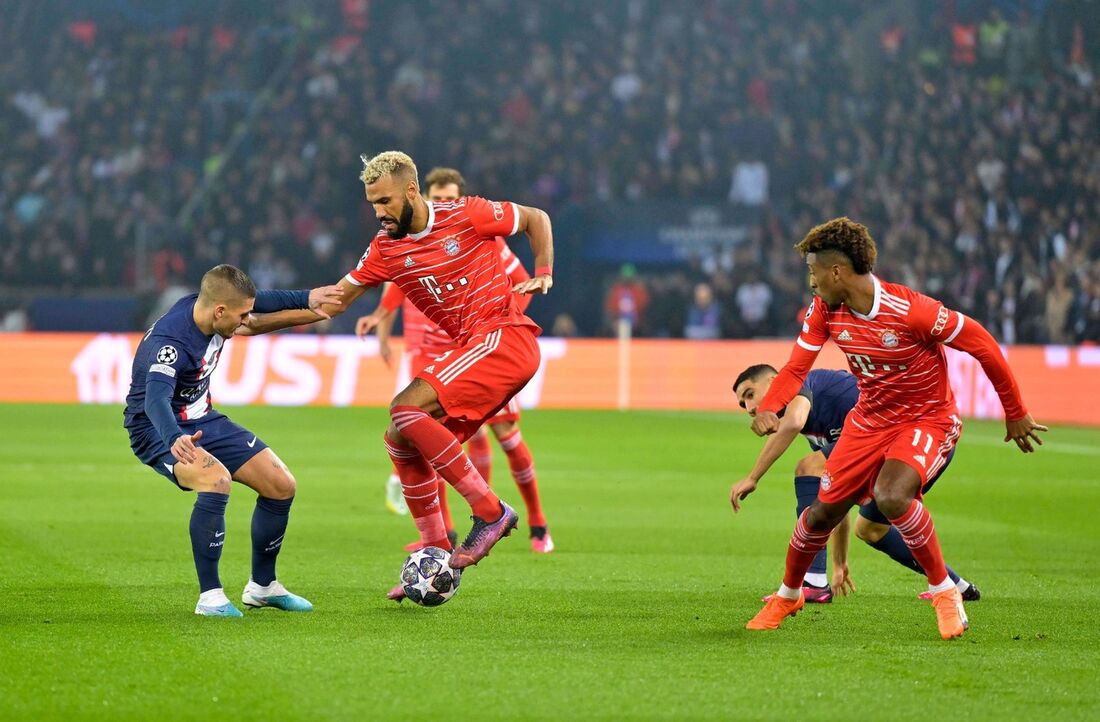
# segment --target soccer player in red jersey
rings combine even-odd
[[[787,552],[785,574],[779,590],[745,627],[754,630],[776,629],[784,618],[796,614],[803,606],[802,580],[815,555],[824,547],[830,533],[854,505],[872,499],[900,533],[926,574],[941,636],[945,639],[961,636],[968,626],[960,593],[948,575],[930,514],[920,502],[920,489],[943,467],[962,430],[949,381],[943,343],[975,356],[994,385],[1006,413],[1006,442],[1013,440],[1024,453],[1035,451],[1032,442],[1043,443],[1036,432],[1048,430],[1035,422],[1025,408],[1015,380],[994,339],[978,322],[904,286],[883,282],[871,273],[878,253],[867,227],[843,217],[814,227],[796,247],[809,265],[811,285],[815,294],[790,359],[771,384],[755,415],[751,428],[760,436],[776,432],[780,423],[777,413],[797,394],[824,342],[830,338],[844,351],[861,393],[827,462],[817,499],[800,515]]]
[[[549,216],[539,209],[472,196],[450,202],[427,202],[420,194],[416,167],[409,155],[390,150],[367,160],[361,176],[367,198],[382,226],[355,268],[340,281],[345,306],[322,307],[330,315],[336,315],[368,288],[392,280],[408,299],[456,342],[456,348],[433,361],[390,404],[391,421],[383,440],[401,478],[405,499],[425,545],[451,549],[439,507],[436,474],[441,476],[465,498],[473,510],[473,528],[450,557],[450,565],[458,570],[477,563],[517,525],[517,513],[494,494],[462,449],[461,443],[498,412],[532,377],[539,366],[538,326],[518,309],[514,294],[547,293],[552,286],[553,241]],[[495,236],[506,236],[525,231],[535,253],[536,273],[530,280],[512,287],[501,267]],[[285,311],[258,319],[253,328],[262,331],[314,322],[318,316],[309,312]]]
[[[446,333],[406,298],[398,287],[389,283],[379,305],[371,314],[357,319],[356,333],[362,338],[372,327],[377,330],[381,356],[389,365],[391,356],[388,341],[399,307],[404,312],[405,348],[412,376],[416,376],[433,360],[454,348],[454,343]],[[549,553],[555,548],[542,510],[532,456],[519,428],[520,407],[514,396],[488,423],[506,455],[513,478],[524,500],[530,532],[531,548],[537,553]],[[466,195],[466,181],[459,171],[449,168],[434,168],[425,176],[428,200],[434,202],[454,201]],[[471,462],[489,485],[491,469],[491,449],[484,425],[466,442]],[[496,241],[504,271],[514,286],[529,280],[530,276],[501,236]],[[448,537],[454,538],[453,524],[447,503],[446,482],[440,479],[438,490],[440,505]],[[520,311],[525,311],[531,300],[530,295],[521,295],[516,298]],[[405,547],[411,552],[422,545],[419,541]]]

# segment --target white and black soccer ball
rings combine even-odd
[[[441,605],[450,599],[458,589],[462,570],[452,570],[449,564],[450,553],[440,548],[432,546],[413,552],[404,562],[400,576],[400,582],[408,599],[422,606],[432,607]]]

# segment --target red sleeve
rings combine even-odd
[[[773,381],[760,405],[761,410],[777,413],[781,410],[798,394],[822,347],[829,336],[823,310],[815,310],[819,300],[815,298],[807,309],[801,332],[789,359]]]
[[[944,344],[967,353],[978,360],[999,396],[1007,419],[1012,420],[1023,418],[1027,414],[1017,382],[996,341],[981,324],[929,297],[918,294],[911,301],[909,316],[910,327],[924,340]]]
[[[389,311],[396,311],[401,305],[405,299],[405,295],[396,284],[391,283],[386,286],[381,298],[380,303],[383,307]]]
[[[467,215],[477,232],[483,237],[508,236],[514,235],[518,231],[519,221],[519,211],[514,203],[506,202],[490,201],[477,196],[468,196],[466,202]]]
[[[373,287],[391,279],[382,261],[380,253],[376,249],[376,244],[372,243],[353,270],[344,276],[353,285]]]

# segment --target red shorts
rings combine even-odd
[[[837,503],[848,500],[861,505],[870,500],[878,474],[887,459],[898,460],[912,467],[920,475],[922,487],[942,470],[961,433],[961,423],[957,416],[926,419],[899,423],[887,429],[863,430],[853,425],[849,416],[839,438],[826,463],[826,470],[822,476],[818,498],[824,503]]]
[[[474,337],[466,345],[447,352],[427,364],[416,376],[433,386],[446,416],[439,420],[462,440],[469,438],[485,423],[499,413],[534,375],[540,363],[540,352],[535,334],[529,326],[506,326]]]

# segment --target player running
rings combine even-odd
[[[405,353],[413,377],[435,359],[453,349],[455,344],[445,331],[407,300],[399,288],[388,283],[379,305],[371,314],[358,318],[355,331],[362,339],[373,327],[377,332],[380,354],[388,366],[392,357],[389,341],[398,308],[403,310]],[[501,411],[487,422],[507,456],[510,471],[526,506],[532,552],[548,553],[555,549],[541,505],[533,459],[519,427],[520,407],[514,396]],[[466,195],[466,181],[456,169],[436,167],[425,177],[428,201],[454,201]],[[471,463],[491,486],[491,448],[483,425],[466,443]],[[502,266],[513,286],[529,280],[530,276],[501,236],[496,239]],[[395,469],[387,484],[387,506],[399,514],[404,504],[400,482]],[[446,493],[446,482],[440,479],[438,489],[441,510],[449,539],[456,539]],[[525,311],[531,300],[531,295],[518,295],[516,301],[519,311]],[[405,548],[409,552],[421,547],[421,542],[417,541]],[[401,500],[401,507],[397,506],[395,496]]]
[[[791,358],[774,380],[753,418],[752,428],[759,436],[777,432],[780,424],[778,414],[798,392],[824,342],[830,338],[844,351],[861,393],[826,464],[817,499],[800,515],[788,549],[784,579],[778,591],[745,627],[754,630],[774,629],[804,606],[803,579],[816,554],[825,546],[831,530],[845,517],[852,505],[873,499],[891,524],[896,527],[927,576],[940,634],[945,639],[961,636],[968,627],[961,594],[947,573],[931,517],[920,501],[921,488],[942,470],[962,431],[941,343],[966,352],[977,358],[997,391],[1006,414],[1006,441],[1013,440],[1024,453],[1032,452],[1046,427],[1036,424],[1023,405],[1018,386],[994,339],[980,324],[907,287],[880,281],[872,272],[878,251],[867,228],[846,218],[838,218],[813,228],[796,247],[806,260],[816,298],[811,303]]]
[[[553,241],[549,216],[539,209],[472,196],[449,202],[427,202],[420,194],[415,164],[407,154],[390,150],[367,160],[360,178],[382,228],[356,267],[338,282],[349,305],[368,288],[392,279],[411,302],[456,341],[456,347],[424,368],[390,405],[391,421],[383,440],[401,479],[405,499],[425,545],[451,549],[438,503],[437,472],[466,499],[473,511],[472,529],[452,554],[449,565],[459,570],[477,563],[517,525],[518,514],[494,494],[464,452],[460,444],[500,410],[532,377],[539,366],[538,326],[518,310],[514,293],[548,292],[552,286]],[[535,253],[536,276],[513,287],[503,272],[495,237],[512,235],[525,230]],[[312,322],[317,319],[305,311],[284,311],[258,320],[255,327],[264,331]],[[400,585],[389,593],[394,600],[403,597]],[[323,307],[327,313],[338,314],[344,306]]]
[[[192,549],[201,591],[194,613],[206,616],[237,617],[244,616],[226,597],[218,571],[225,535],[225,512],[232,480],[247,485],[258,493],[252,520],[252,574],[241,596],[245,606],[271,607],[289,611],[311,611],[311,602],[290,592],[277,580],[275,570],[296,488],[296,480],[287,467],[263,441],[213,408],[209,385],[226,340],[250,323],[251,313],[296,308],[325,317],[321,304],[334,308],[343,293],[338,287],[325,287],[307,291],[259,291],[247,274],[230,265],[217,265],[202,277],[199,293],[185,296],[153,324],[139,344],[132,367],[132,380],[124,412],[124,424],[135,456],[182,489],[198,492],[189,525]]]
[[[794,482],[798,516],[816,499],[826,462],[841,434],[844,420],[860,398],[856,378],[846,371],[815,369],[808,373],[801,389],[783,410],[777,431],[767,440],[748,476],[733,485],[729,499],[736,513],[740,510],[740,502],[757,489],[758,482],[790,445],[798,434],[805,435],[812,452],[797,462]],[[834,584],[830,587],[826,574],[826,551],[824,547],[815,557],[804,579],[802,589],[806,603],[831,603],[834,593],[845,594],[853,588],[847,566],[848,517],[846,514],[833,532]],[[861,505],[855,528],[855,535],[872,547],[886,554],[903,566],[921,574],[925,573],[899,534],[872,500]],[[745,369],[736,379],[733,389],[741,407],[753,416],[778,372],[771,365],[759,364]],[[978,601],[981,595],[977,587],[959,576],[947,565],[947,573],[961,593],[964,601]],[[922,487],[921,493],[925,495],[950,464],[953,450],[940,471]],[[931,594],[923,591],[920,598],[931,599]]]

